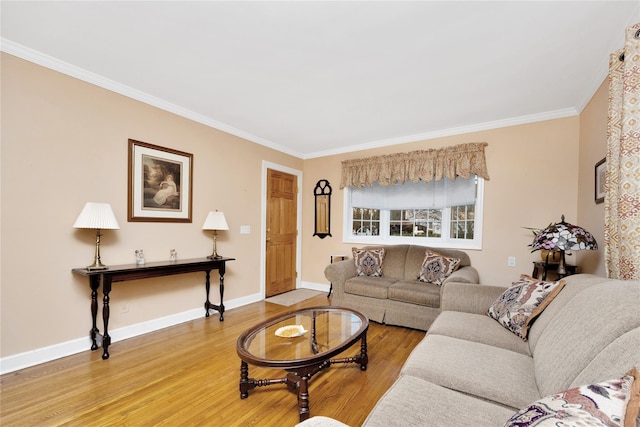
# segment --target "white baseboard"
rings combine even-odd
[[[300,284],[300,288],[304,288],[328,293],[330,289],[330,285],[310,282],[301,282]]]
[[[83,337],[61,343],[1,358],[0,363],[0,375],[12,372],[71,355],[90,350],[91,341],[89,337]],[[112,343],[162,329],[203,317],[203,307],[183,312],[124,327],[110,331]],[[259,294],[255,294],[225,302],[225,310],[242,306],[263,300],[263,296]],[[212,317],[216,316],[212,311]]]

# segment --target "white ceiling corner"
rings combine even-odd
[[[130,2],[2,1],[0,7],[2,50],[6,52],[263,145],[302,158],[308,158],[579,114],[606,76],[609,53],[623,46],[624,27],[640,21],[640,1],[356,1],[315,2],[273,1],[208,1],[194,2],[160,1]]]

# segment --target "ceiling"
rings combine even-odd
[[[624,28],[640,20],[640,1],[350,1],[237,1],[44,2],[4,1],[0,5],[2,50],[172,112],[303,159],[356,150],[578,114],[606,77],[609,53],[623,46]]]

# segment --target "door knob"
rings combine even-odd
[[[271,240],[270,236],[269,238],[268,236],[266,239],[266,242],[270,242]]]

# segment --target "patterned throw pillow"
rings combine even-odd
[[[456,258],[452,258],[446,257],[438,253],[426,250],[425,255],[418,278],[419,281],[441,285],[447,277],[453,273],[457,269],[460,264],[461,260]]]
[[[364,276],[383,277],[383,262],[386,251],[386,248],[374,248],[364,249],[352,248],[353,256],[355,263],[357,276]]]
[[[511,287],[504,292],[489,308],[487,314],[496,320],[503,326],[521,338],[526,342],[529,327],[537,316],[538,316],[563,288],[565,284],[564,280],[550,282],[540,281],[529,276],[523,274],[519,280],[513,283]]]
[[[503,427],[555,427],[559,426],[570,427],[598,426],[609,427],[635,426],[638,413],[634,406],[634,402],[640,399],[637,386],[639,381],[638,372],[635,367],[622,378],[591,385],[587,385],[574,388],[542,398],[512,416]]]

